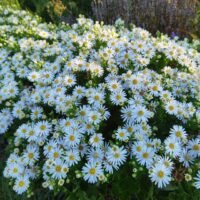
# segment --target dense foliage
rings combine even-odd
[[[108,198],[115,193],[121,199],[127,199],[133,196],[139,199],[152,199],[154,190],[158,193],[162,190],[193,191],[193,195],[199,195],[200,181],[200,137],[199,133],[200,115],[199,101],[200,97],[200,54],[185,42],[177,42],[165,36],[154,38],[147,31],[134,27],[129,30],[124,27],[122,21],[118,20],[114,26],[106,26],[84,18],[79,18],[76,23],[71,26],[63,24],[56,25],[43,23],[37,18],[24,11],[17,11],[1,8],[0,29],[0,120],[0,131],[9,142],[7,148],[10,154],[4,170],[4,176],[9,179],[14,190],[19,194],[26,193],[31,194],[42,186],[57,193],[67,193],[72,190],[71,199],[86,198],[89,193],[96,198],[104,198],[97,192],[98,187]],[[144,192],[147,187],[148,194]]]
[[[33,12],[43,17],[46,21],[50,21],[57,22],[61,20],[61,16],[64,17],[63,20],[67,20],[68,22],[72,22],[79,14],[83,14],[87,16],[89,15],[91,16],[92,15],[91,6],[91,0],[18,0],[22,8],[31,10]]]

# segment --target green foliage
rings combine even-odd
[[[0,199],[3,200],[200,200],[200,192],[196,190],[192,187],[187,186],[183,184],[180,184],[179,187],[171,185],[163,190],[159,190],[149,181],[148,177],[145,176],[143,172],[138,172],[141,174],[137,177],[137,181],[129,175],[131,169],[125,165],[123,168],[113,175],[111,182],[98,185],[87,184],[81,181],[77,183],[73,182],[68,184],[67,188],[62,188],[56,192],[51,191],[43,189],[39,189],[35,190],[31,197],[28,198],[26,195],[17,196],[13,191],[7,180],[1,176],[0,179]],[[4,163],[0,162],[0,170],[2,171]],[[2,161],[2,157],[0,160]]]
[[[3,6],[8,7],[8,6],[13,8],[18,9],[20,8],[20,4],[19,4],[18,0],[0,0],[0,6]]]
[[[91,0],[19,0],[20,5],[25,9],[28,9],[43,17],[46,21],[51,21],[56,22],[60,21],[60,17],[69,17],[73,19],[75,19],[79,14],[83,14],[87,16],[92,14],[91,13]]]
[[[193,22],[196,32],[192,34],[192,38],[195,39],[196,39],[200,38],[200,2],[198,2],[197,5],[196,13],[196,17],[194,18]]]

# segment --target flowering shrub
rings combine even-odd
[[[68,182],[78,184],[83,180],[89,184],[100,184],[112,182],[114,174],[118,175],[118,171],[125,166],[132,170],[131,179],[138,181],[141,173],[145,174],[158,188],[165,188],[170,185],[186,181],[190,185],[200,188],[200,138],[199,133],[200,111],[199,105],[200,93],[200,55],[196,50],[182,46],[166,37],[160,38],[154,38],[145,30],[138,28],[126,29],[121,21],[117,21],[115,26],[106,26],[82,17],[78,19],[76,24],[70,26],[63,24],[57,26],[40,22],[40,19],[31,16],[27,12],[1,8],[0,69],[0,134],[9,135],[9,148],[11,152],[6,164],[4,176],[10,179],[14,189],[19,195],[37,186],[33,183],[41,182],[42,186],[51,190],[62,190]]]
[[[200,40],[195,39],[190,42],[189,43],[187,38],[183,39],[185,40],[179,41],[181,40],[178,41],[179,43],[180,44],[187,48],[191,48],[196,49],[199,53],[200,51]]]

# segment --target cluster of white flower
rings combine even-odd
[[[6,133],[14,136],[13,143],[15,147],[11,153],[4,171],[4,176],[12,180],[16,192],[20,194],[27,191],[34,179],[43,178],[43,186],[53,189],[56,184],[62,185],[71,179],[81,177],[89,183],[104,182],[109,181],[109,175],[115,172],[124,164],[128,164],[128,160],[136,162],[148,170],[151,181],[161,188],[176,180],[174,176],[177,168],[184,168],[186,172],[195,177],[192,183],[200,189],[200,136],[198,130],[200,122],[200,52],[182,46],[168,38],[154,38],[146,31],[140,28],[127,29],[122,26],[107,26],[82,17],[77,19],[77,23],[71,26],[62,24],[57,27],[51,24],[41,23],[24,11],[14,11],[10,9],[1,9],[0,31],[1,35],[0,44],[0,134]]]

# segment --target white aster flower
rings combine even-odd
[[[101,166],[93,163],[85,163],[87,164],[83,167],[82,171],[84,176],[83,175],[84,180],[88,181],[90,183],[96,183],[98,181],[98,177],[103,174],[103,170],[102,170]]]
[[[150,173],[150,177],[152,181],[153,182],[160,188],[162,188],[169,184],[169,183],[171,179],[171,171],[163,165],[162,164],[158,164],[156,165],[152,168]]]

